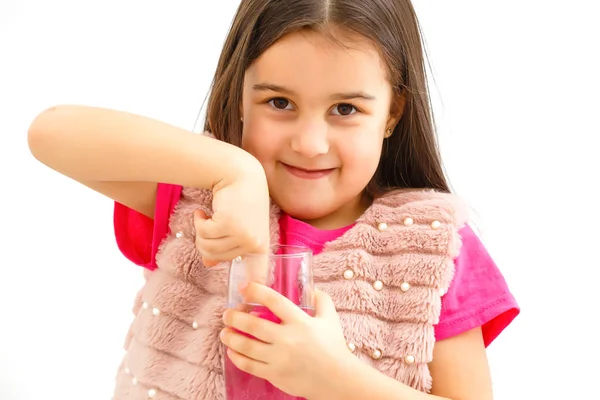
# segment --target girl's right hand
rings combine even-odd
[[[195,242],[197,248],[202,255],[202,259],[205,266],[213,266],[220,262],[230,261],[239,256],[251,253],[267,254],[270,243],[270,200],[266,177],[262,166],[257,163],[258,166],[246,169],[229,182],[223,181],[213,187],[213,214],[209,219],[202,211],[198,210],[194,213],[194,221],[196,233]]]

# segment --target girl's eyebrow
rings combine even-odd
[[[253,85],[253,90],[260,91],[271,91],[285,94],[291,96],[295,96],[296,94],[294,91],[283,86],[275,84],[264,82],[266,83],[260,83]],[[355,92],[337,93],[333,94],[329,97],[333,100],[346,100],[355,99],[374,100],[377,98],[374,96],[366,93],[362,91],[353,91]]]

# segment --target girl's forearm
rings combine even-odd
[[[308,400],[362,400],[366,399],[389,400],[451,400],[443,397],[431,395],[418,391],[391,378],[371,367],[361,362],[357,358],[356,362],[344,366],[334,374],[336,375],[331,381],[332,385],[323,392]]]
[[[149,118],[125,112],[95,107],[79,106],[58,106],[47,110],[38,115],[32,123],[28,133],[28,143],[34,157],[54,170],[81,181],[148,182],[163,182],[201,188],[212,188],[217,182],[249,169],[257,168],[260,164],[250,155],[238,147],[216,140]]]

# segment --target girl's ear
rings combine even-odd
[[[395,92],[392,98],[392,102],[390,107],[390,111],[389,118],[387,126],[393,128],[398,124],[402,117],[405,109],[406,97],[404,93],[400,92]]]

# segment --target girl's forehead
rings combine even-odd
[[[383,86],[387,86],[387,79],[386,68],[377,50],[368,40],[357,35],[346,34],[335,36],[335,40],[329,35],[316,32],[295,32],[282,38],[264,52],[250,67],[246,73],[246,81],[253,84],[267,82],[279,85],[292,85],[298,89],[317,86],[334,87],[346,86],[342,88],[361,86],[361,90],[378,90]]]

